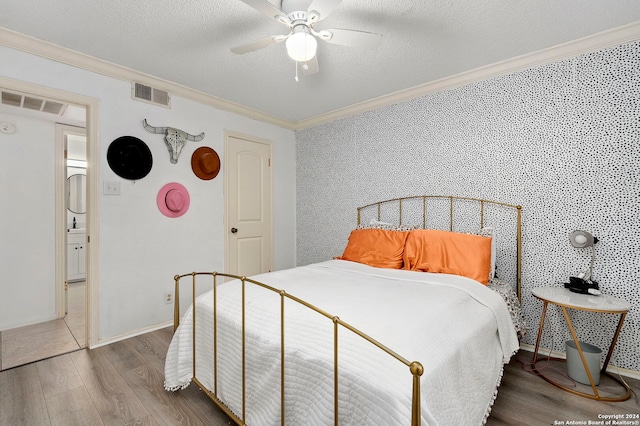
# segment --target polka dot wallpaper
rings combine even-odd
[[[523,301],[525,316],[530,330],[522,342],[534,344],[543,303],[531,296],[531,288],[538,286],[558,286],[589,267],[591,251],[571,247],[567,236],[575,229],[587,230],[597,236],[594,275],[604,293],[627,299],[632,305],[611,364],[640,372],[640,109],[640,41],[627,44],[433,94],[297,132],[297,258],[300,265],[325,260],[342,253],[350,231],[356,226],[356,208],[376,201],[411,195],[452,195],[483,198],[523,206]],[[573,317],[580,338],[607,351],[618,317],[592,313],[574,313]],[[571,338],[561,313],[551,308],[542,346],[564,352],[564,341]]]

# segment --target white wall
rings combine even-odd
[[[227,129],[273,141],[274,194],[274,269],[295,267],[295,137],[292,131],[257,121],[174,96],[169,109],[131,100],[131,83],[118,80],[0,46],[1,76],[51,87],[99,99],[99,160],[98,171],[100,189],[104,181],[120,181],[121,196],[99,195],[99,339],[109,339],[159,324],[172,318],[171,306],[164,303],[164,293],[172,288],[174,274],[197,270],[223,270],[224,261],[223,188],[223,171],[212,181],[202,181],[193,174],[190,165],[191,154],[198,146],[209,146],[216,150],[224,163],[223,132]],[[153,154],[153,168],[147,177],[135,182],[120,178],[108,166],[106,155],[109,144],[116,138],[125,135],[135,136],[145,141]],[[190,191],[191,203],[189,211],[180,218],[170,219],[159,213],[156,204],[157,191],[165,184],[174,181],[182,183]],[[148,133],[140,124],[145,117],[153,126],[171,126],[194,134],[205,132],[204,141],[197,143],[189,142],[184,148],[177,164],[171,164],[162,136]],[[23,304],[7,292],[10,283],[2,280],[0,291],[10,297],[0,299],[0,331],[16,323],[17,315],[4,315],[5,308]],[[0,257],[12,248],[3,240],[0,246]],[[53,182],[53,170],[49,175]]]
[[[12,134],[0,134],[0,246],[0,329],[55,319],[55,260],[51,255],[55,247],[54,218],[54,158],[55,124],[0,112],[0,122],[7,121],[16,125],[16,132]]]

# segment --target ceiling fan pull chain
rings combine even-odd
[[[298,76],[298,62],[294,61],[295,67],[295,81],[297,82],[299,81]]]

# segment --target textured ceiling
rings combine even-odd
[[[0,18],[0,26],[158,77],[294,122],[317,116],[361,102],[500,61],[539,50],[640,20],[640,0],[493,0],[456,1],[448,0],[343,0],[331,15],[317,24],[315,29],[346,28],[383,34],[382,45],[375,52],[319,42],[318,53],[319,73],[295,79],[295,63],[288,57],[283,43],[243,55],[230,52],[231,47],[271,35],[288,33],[288,29],[238,0],[50,0],[8,0],[3,2]]]

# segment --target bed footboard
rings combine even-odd
[[[246,420],[246,365],[247,353],[253,349],[247,346],[246,337],[246,317],[247,309],[245,296],[247,286],[257,286],[270,291],[279,295],[280,305],[280,366],[281,424],[285,425],[285,305],[285,301],[289,300],[301,305],[329,319],[333,330],[333,388],[334,424],[338,426],[338,402],[339,382],[338,367],[340,359],[339,342],[339,335],[341,330],[353,333],[371,344],[384,352],[394,359],[408,367],[408,373],[412,375],[411,404],[411,426],[417,426],[421,425],[421,413],[420,378],[424,372],[423,365],[416,361],[409,361],[366,334],[335,316],[285,291],[246,277],[214,272],[194,272],[187,274],[175,276],[174,325],[174,332],[178,327],[181,318],[180,309],[180,287],[182,278],[191,276],[193,344],[193,374],[192,381],[205,392],[209,398],[239,425],[244,425]],[[217,289],[220,279],[230,278],[241,287],[241,351],[242,387],[241,391],[242,399],[241,413],[235,413],[219,398],[218,391],[218,293]],[[213,389],[207,389],[198,378],[196,370],[196,299],[198,287],[198,277],[212,277],[211,281],[207,280],[212,287],[213,307],[213,352],[212,356],[213,370]]]

